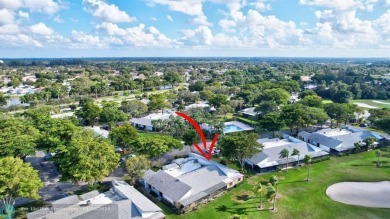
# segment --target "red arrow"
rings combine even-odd
[[[184,118],[185,119],[196,129],[202,141],[205,150],[207,148],[206,139],[202,130],[197,122],[187,115],[181,112],[176,112],[177,115]],[[196,142],[193,143],[194,145],[198,150],[201,154],[203,156],[208,160],[210,160],[211,159],[212,151],[218,138],[218,134],[216,133],[212,142],[210,146],[208,154],[205,153],[199,146]]]

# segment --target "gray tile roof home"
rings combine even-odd
[[[54,209],[56,211],[60,209],[68,207],[72,205],[74,205],[80,202],[80,201],[77,195],[72,195],[67,197],[51,202],[51,205]]]
[[[246,108],[241,110],[240,113],[245,114],[252,116],[254,116],[258,114],[258,112],[255,112],[255,107],[250,107],[252,108]]]
[[[174,201],[178,201],[191,190],[191,187],[188,185],[175,178],[162,170],[160,170],[157,172],[148,180],[146,182],[168,197]]]
[[[180,176],[178,178],[180,181],[188,185],[192,188],[191,190],[191,194],[196,194],[207,189],[212,187],[220,183],[226,179],[228,178],[218,167],[214,165],[209,165],[211,166],[205,166],[201,168]]]
[[[118,193],[120,195],[125,197],[122,198],[127,198],[132,201],[132,202],[137,208],[142,213],[148,212],[163,211],[159,207],[134,188],[133,186],[129,186],[128,184],[123,181],[121,181],[113,180],[114,190],[114,191]]]
[[[322,134],[318,133],[311,133],[313,134],[309,137],[309,141],[311,142],[313,141],[322,145],[326,146],[330,148],[336,148],[336,147],[341,145],[343,142],[334,138],[326,136]]]
[[[99,192],[96,190],[80,195],[79,198],[83,201],[93,198],[99,195]]]

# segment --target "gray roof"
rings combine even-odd
[[[99,192],[96,190],[80,195],[79,197],[82,201],[90,199],[95,197],[99,195]]]
[[[51,202],[51,205],[56,211],[63,208],[68,207],[72,205],[74,205],[80,202],[80,201],[77,195],[72,195],[67,197]]]
[[[191,193],[194,194],[204,191],[217,185],[223,181],[224,180],[228,178],[217,166],[213,165],[209,165],[190,172],[186,174],[184,174],[178,177],[179,180],[188,185],[192,188]]]
[[[330,148],[335,148],[341,144],[343,143],[343,142],[334,138],[329,137],[319,133],[311,133],[313,134],[309,137],[309,141],[314,141],[318,143],[326,146]]]
[[[317,153],[318,151],[313,150],[313,148],[306,143],[304,142],[296,143],[292,142],[289,144],[284,145],[265,148],[264,148],[262,152],[261,152],[249,159],[250,162],[256,165],[257,165],[262,161],[268,158],[268,162],[275,162],[279,164],[283,164],[287,162],[287,158],[281,159],[279,153],[284,149],[288,149],[290,154],[289,158],[289,162],[298,160],[296,158],[290,155],[292,154],[292,153],[295,148],[299,150],[300,154],[299,159],[302,160],[306,154],[309,154],[313,157],[320,156],[324,156]],[[327,154],[326,152],[323,153]]]
[[[123,181],[113,181],[117,183],[114,188],[116,192],[120,194],[125,196],[127,198],[132,201],[132,202],[137,208],[138,209],[143,212],[149,212],[162,211],[159,207],[134,188],[133,186],[129,186],[128,184]]]
[[[160,170],[154,174],[149,180],[146,180],[146,182],[168,197],[174,201],[178,201],[186,194],[191,190],[190,186],[178,180],[172,176],[162,170]]]
[[[311,133],[304,131],[300,131],[298,134],[298,136],[305,138],[303,139],[308,139],[311,135]]]
[[[255,109],[255,107],[250,107],[252,108],[246,108],[241,110],[240,113],[252,116],[255,116],[259,113],[254,111]]]

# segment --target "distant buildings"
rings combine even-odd
[[[316,147],[305,142],[287,135],[285,135],[283,139],[276,138],[272,139],[267,138],[259,139],[258,142],[264,145],[263,151],[246,160],[246,164],[250,167],[257,172],[261,173],[265,172],[274,171],[285,166],[287,162],[287,158],[280,158],[279,154],[283,149],[287,149],[290,154],[288,161],[289,161],[289,166],[297,165],[299,160],[302,164],[305,155],[307,154],[311,155],[313,159],[323,157],[328,155],[328,153]],[[294,149],[299,149],[300,155],[290,156]]]
[[[199,155],[191,153],[188,158],[182,158],[174,160],[171,164],[165,166],[160,170],[156,172],[150,170],[145,173],[142,182],[146,191],[150,192],[151,194],[167,203],[176,209],[178,213],[184,213],[191,210],[201,203],[204,203],[208,201],[225,190],[234,186],[243,180],[244,176],[237,171],[220,164],[207,160]]]
[[[127,219],[138,219],[142,218],[147,219],[160,219],[165,218],[165,216],[160,208],[155,204],[139,192],[133,187],[122,181],[112,180],[112,188],[107,192],[99,194],[99,192],[95,190],[79,196],[73,195],[67,197],[50,203],[50,206],[27,214],[27,219],[93,219],[104,218]]]

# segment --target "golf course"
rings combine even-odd
[[[355,206],[334,201],[326,195],[327,188],[334,184],[342,182],[377,182],[390,180],[390,148],[382,148],[380,160],[382,166],[379,168],[376,167],[377,158],[374,151],[365,152],[341,157],[333,157],[329,160],[313,164],[311,168],[310,182],[305,181],[307,176],[307,167],[301,167],[298,169],[292,169],[271,173],[249,177],[235,188],[195,211],[182,215],[177,215],[164,206],[160,203],[159,205],[164,208],[167,218],[187,218],[191,219],[200,218],[212,219],[233,218],[237,215],[241,218],[253,219],[262,218],[278,218],[282,219],[287,218],[350,218],[354,219],[367,218],[389,218],[390,213],[390,209]],[[266,183],[272,175],[276,175],[279,180],[279,186],[278,198],[276,204],[277,211],[272,213],[269,209],[273,205],[265,198],[266,190]],[[260,199],[258,195],[256,198],[254,188],[259,182],[263,183],[263,210],[257,210]]]

